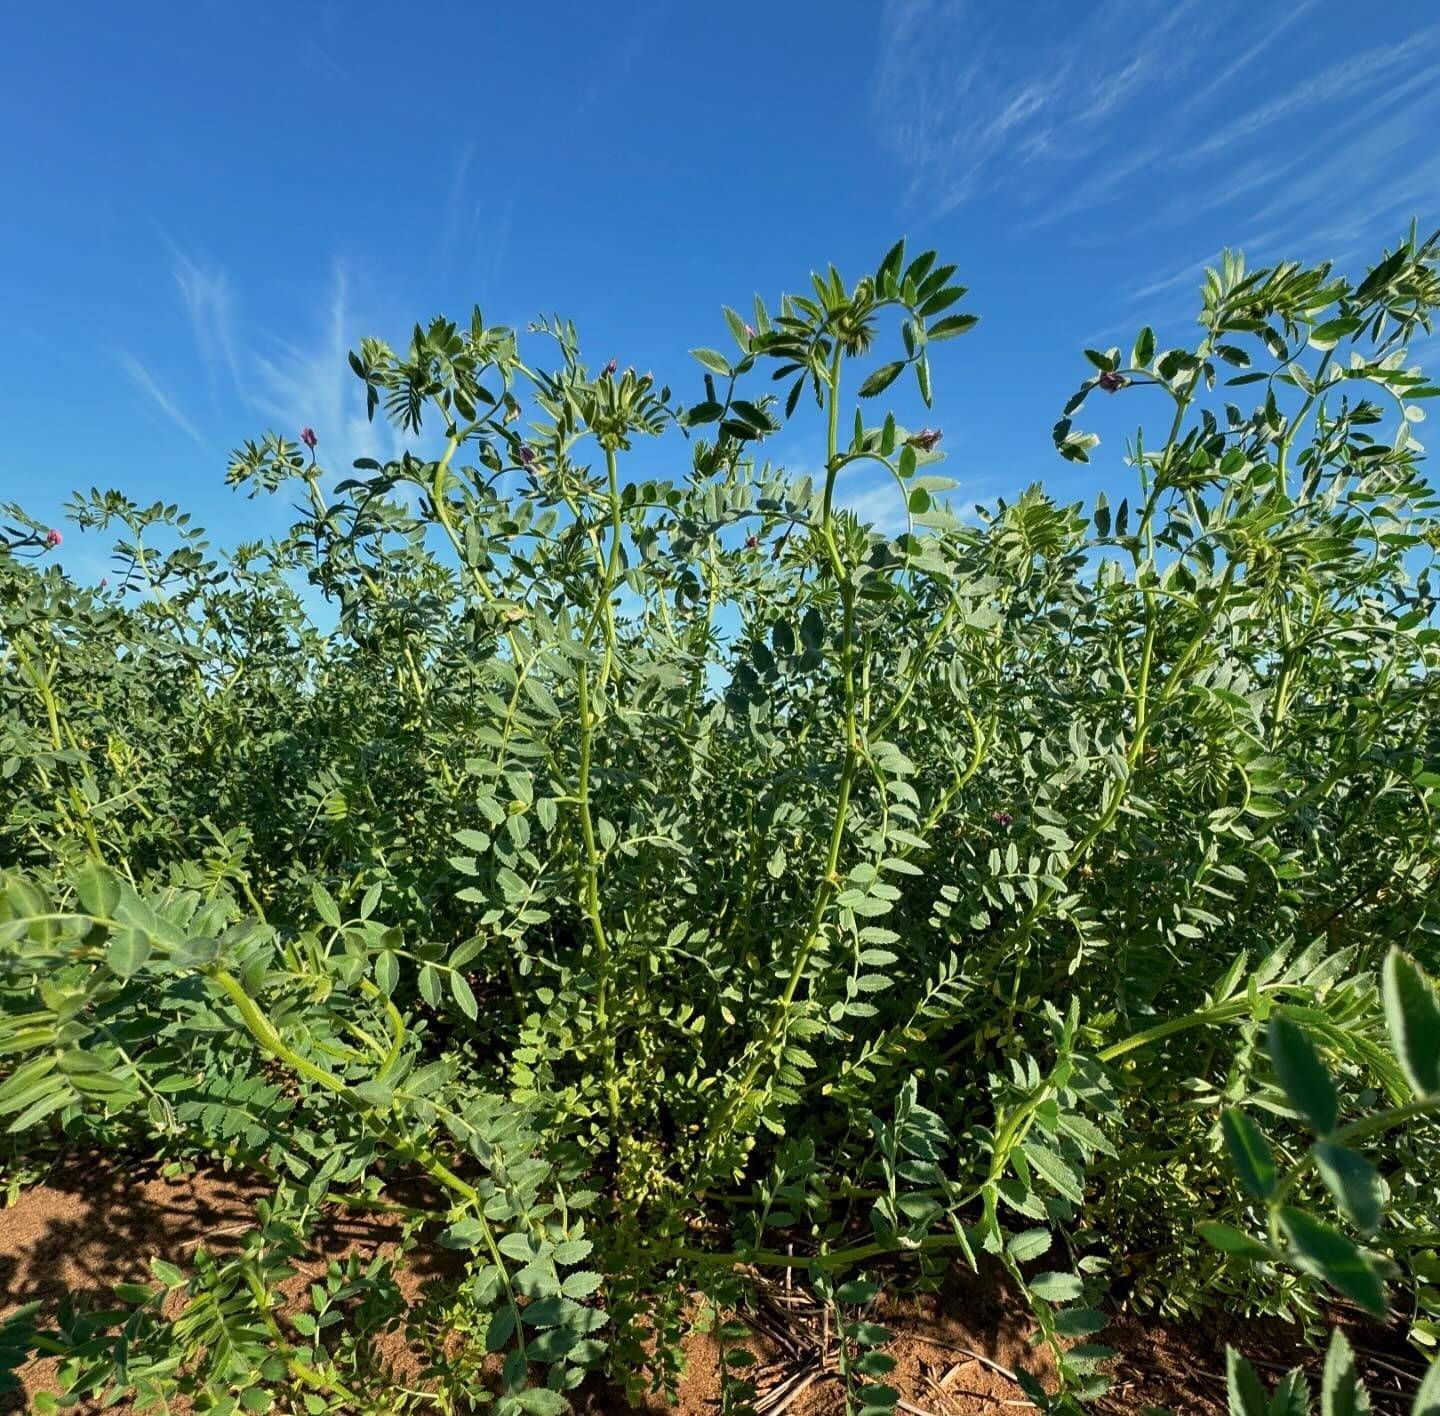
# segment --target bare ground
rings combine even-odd
[[[0,1213],[0,1316],[33,1299],[53,1308],[67,1292],[81,1306],[103,1306],[114,1283],[147,1279],[151,1256],[184,1266],[198,1244],[220,1253],[254,1222],[253,1204],[265,1192],[242,1177],[214,1169],[168,1180],[151,1164],[128,1165],[111,1157],[67,1161]],[[957,1264],[939,1293],[895,1304],[877,1316],[897,1335],[888,1348],[899,1364],[891,1378],[911,1416],[961,1416],[1022,1411],[1027,1405],[1012,1372],[1024,1364],[1044,1374],[1045,1364],[1027,1342],[1031,1329],[1024,1306],[995,1272],[976,1276]],[[1143,1412],[1152,1408],[1224,1416],[1224,1347],[1232,1342],[1274,1376],[1304,1355],[1295,1333],[1280,1323],[1244,1321],[1222,1315],[1181,1326],[1119,1313],[1099,1339],[1118,1351],[1112,1390],[1097,1409],[1106,1412]],[[762,1416],[825,1416],[843,1409],[828,1324],[797,1287],[790,1291],[781,1280],[764,1291],[756,1315]],[[1393,1330],[1370,1326],[1351,1333],[1379,1411],[1405,1411],[1417,1364]],[[330,1218],[286,1296],[296,1299],[330,1260],[394,1244],[399,1224],[392,1217],[340,1213]],[[686,1366],[674,1406],[651,1396],[648,1409],[703,1416],[719,1410],[719,1363],[713,1338],[696,1332],[686,1341]],[[54,1361],[34,1361],[22,1370],[26,1396],[0,1400],[0,1412],[28,1410],[31,1395],[54,1388]],[[446,1254],[413,1256],[403,1285],[412,1304],[444,1270]],[[398,1330],[376,1346],[375,1360],[400,1376],[413,1375],[417,1359]],[[607,1416],[629,1409],[617,1392],[595,1387],[578,1398],[582,1416]]]

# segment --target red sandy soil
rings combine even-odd
[[[114,1282],[146,1280],[152,1255],[184,1266],[198,1243],[218,1253],[253,1221],[253,1203],[265,1192],[238,1176],[214,1170],[167,1180],[150,1164],[91,1158],[62,1165],[0,1213],[0,1316],[28,1300],[56,1304],[67,1291],[80,1305],[101,1306]],[[1043,1375],[1046,1366],[1026,1341],[1030,1328],[1023,1304],[1004,1287],[1003,1275],[974,1275],[957,1265],[939,1294],[898,1303],[876,1316],[897,1334],[889,1349],[899,1362],[890,1380],[901,1392],[909,1410],[939,1416],[1016,1412],[1028,1407],[1019,1388],[1003,1371],[1028,1364]],[[1270,1379],[1302,1356],[1294,1334],[1278,1323],[1243,1322],[1221,1316],[1181,1327],[1121,1314],[1097,1339],[1118,1350],[1111,1393],[1096,1407],[1099,1412],[1144,1412],[1153,1408],[1225,1416],[1224,1348],[1230,1341],[1267,1368]],[[291,1284],[297,1297],[330,1260],[357,1251],[367,1255],[396,1238],[394,1219],[346,1214],[336,1215],[318,1237],[314,1254]],[[1409,1410],[1394,1393],[1413,1386],[1400,1373],[1415,1370],[1413,1356],[1387,1331],[1370,1328],[1354,1336],[1379,1412]],[[713,1339],[697,1332],[686,1343],[687,1363],[675,1405],[651,1397],[647,1410],[705,1416],[720,1409],[718,1363]],[[813,1379],[783,1409],[794,1416],[824,1416],[844,1409],[837,1380],[828,1372]],[[629,1409],[615,1392],[598,1389],[582,1393],[576,1403],[583,1416],[614,1416]],[[407,1299],[413,1301],[444,1267],[421,1254],[407,1274]],[[415,1362],[398,1331],[375,1355],[403,1377]],[[22,1371],[27,1396],[53,1388],[54,1362],[33,1362]],[[0,1397],[0,1411],[25,1411],[29,1401]],[[784,1356],[761,1342],[756,1349],[762,1359]]]

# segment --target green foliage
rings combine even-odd
[[[349,362],[401,450],[336,477],[306,448],[271,434],[233,454],[231,483],[298,501],[289,534],[221,556],[179,510],[93,489],[72,504],[81,526],[119,532],[114,583],[92,589],[48,565],[45,529],[12,508],[0,552],[0,1058],[0,1116],[17,1169],[55,1146],[102,1145],[243,1168],[273,1189],[235,1255],[163,1267],[100,1313],[18,1311],[0,1331],[0,1360],[58,1354],[66,1393],[161,1408],[183,1396],[210,1410],[558,1412],[588,1371],[670,1392],[693,1294],[719,1310],[727,1411],[754,1403],[736,1315],[755,1269],[799,1268],[833,1315],[849,1409],[890,1410],[888,1333],[868,1315],[880,1285],[932,1286],[945,1262],[993,1260],[1027,1293],[1059,1382],[1026,1381],[1037,1405],[1063,1411],[1105,1390],[1104,1312],[1118,1302],[1279,1312],[1315,1328],[1334,1290],[1377,1312],[1400,1303],[1417,1344],[1438,1339],[1440,1008],[1436,1003],[1440,644],[1433,565],[1440,529],[1416,431],[1437,389],[1407,356],[1440,299],[1436,243],[1411,235],[1358,282],[1292,264],[1250,272],[1232,255],[1208,278],[1195,346],[1096,351],[1054,434],[1063,457],[1088,460],[1098,443],[1070,421],[1096,389],[1131,401],[1133,491],[1065,506],[1035,487],[964,518],[947,502],[937,431],[904,429],[877,401],[908,370],[929,404],[934,344],[972,329],[952,267],[898,245],[853,285],[832,268],[777,306],[724,314],[734,349],[698,348],[694,403],[630,369],[588,367],[571,324],[553,318],[528,333],[436,318],[399,351],[368,338]],[[297,1303],[281,1293],[333,1207],[400,1213],[401,1250],[338,1264]],[[844,509],[836,483],[860,466],[887,478],[904,531],[886,536]],[[396,1275],[420,1244],[454,1251],[451,1276],[408,1311]],[[423,1381],[399,1388],[373,1359],[373,1338],[403,1328],[423,1357]],[[623,456],[652,436],[689,461],[673,480],[627,480]],[[813,476],[793,476],[764,457],[779,433],[817,439]],[[1258,1384],[1237,1364],[1232,1401],[1257,1411]]]
[[[1232,1349],[1228,1353],[1227,1384],[1230,1411],[1236,1416],[1308,1416],[1314,1411],[1309,1386],[1299,1369],[1289,1372],[1268,1392],[1247,1359]],[[1353,1350],[1342,1329],[1334,1328],[1326,1355],[1320,1392],[1319,1416],[1362,1416],[1372,1410],[1369,1394],[1357,1372]],[[1433,1364],[1413,1399],[1412,1416],[1433,1416],[1440,1411],[1440,1363]]]

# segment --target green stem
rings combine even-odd
[[[509,1304],[515,1314],[518,1351],[525,1351],[518,1307],[507,1268],[483,1210],[483,1198],[477,1190],[453,1172],[425,1144],[394,1136],[380,1119],[375,1109],[361,1099],[345,1081],[317,1066],[289,1047],[234,976],[223,969],[214,969],[208,976],[228,995],[249,1032],[261,1046],[296,1072],[349,1102],[398,1153],[416,1162],[438,1183],[466,1202],[472,1209],[491,1259],[499,1271]]]
[[[841,349],[837,340],[830,364],[827,440],[827,476],[822,509],[821,535],[842,601],[842,679],[845,703],[845,747],[823,875],[817,888],[807,928],[781,994],[773,1008],[764,1033],[737,1085],[729,1093],[706,1132],[705,1147],[708,1152],[730,1127],[738,1109],[743,1107],[759,1074],[783,1034],[797,990],[817,942],[830,900],[839,887],[839,862],[844,843],[850,795],[862,754],[858,737],[855,677],[854,589],[834,535],[833,490],[839,463],[837,458]]]
[[[602,1052],[602,1071],[613,1146],[619,1143],[620,1112],[616,1066],[616,1045],[609,1014],[613,977],[613,954],[601,911],[599,889],[600,860],[590,801],[592,755],[595,721],[590,700],[589,665],[581,663],[578,673],[578,711],[580,720],[579,769],[577,796],[584,852],[584,908],[596,949],[598,972],[596,999],[596,1024]]]
[[[1341,1146],[1382,1133],[1419,1117],[1440,1115],[1440,1093],[1413,1098],[1410,1102],[1360,1119],[1334,1132],[1326,1140]],[[1273,1215],[1314,1163],[1315,1157],[1312,1148],[1282,1177],[1266,1203]]]
[[[611,1012],[615,982],[614,952],[602,915],[599,884],[601,866],[591,801],[591,790],[595,734],[604,710],[593,702],[589,662],[581,661],[577,675],[577,709],[579,720],[579,760],[576,802],[581,825],[584,860],[584,910],[595,946],[598,975],[596,997],[596,1023],[602,1055],[601,1065],[612,1146],[619,1145],[621,1121],[617,1069],[617,1042]],[[587,650],[597,628],[603,633],[604,649],[593,689],[602,695],[613,669],[616,634],[611,601],[621,568],[623,525],[616,450],[605,448],[610,517],[610,545],[604,562],[597,561],[599,580],[597,601],[583,635],[582,649]]]

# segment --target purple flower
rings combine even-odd
[[[618,368],[618,360],[612,357],[605,366],[603,372],[607,375],[611,375],[615,374]]]
[[[942,439],[943,433],[939,430],[926,427],[911,435],[907,440],[910,445],[922,451],[928,452],[934,449]]]
[[[1013,824],[1014,817],[1009,813],[1004,811],[998,811],[991,814],[991,820],[999,826],[1005,828]]]
[[[1130,381],[1123,375],[1115,371],[1106,370],[1099,373],[1096,381],[1099,387],[1111,395],[1126,386]]]
[[[527,445],[521,444],[518,450],[518,456],[521,463],[527,468],[531,467],[535,460],[535,452]]]
[[[318,441],[317,435],[311,427],[303,427],[300,433],[300,439],[305,446],[313,451],[317,445]]]
[[[63,537],[60,531],[56,529],[50,529],[47,533],[45,540],[47,545],[53,547],[60,545],[63,541]]]

